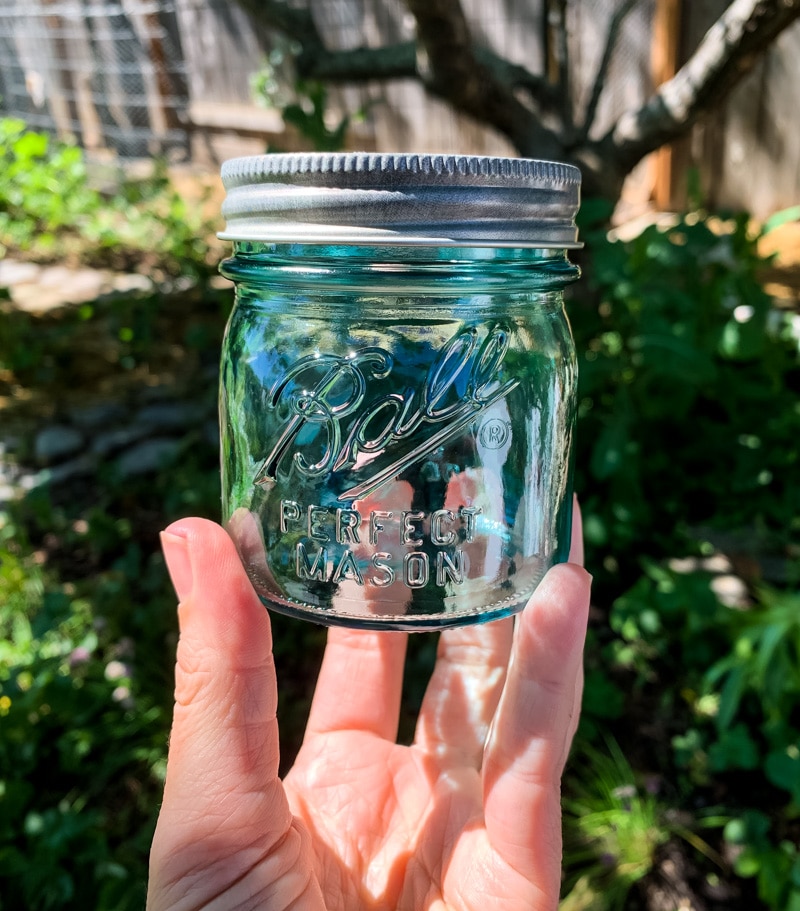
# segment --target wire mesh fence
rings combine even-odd
[[[0,112],[23,118],[33,128],[74,137],[87,150],[112,149],[122,158],[137,158],[163,152],[179,158],[189,153],[185,115],[188,100],[187,83],[174,3],[154,0],[0,0]]]

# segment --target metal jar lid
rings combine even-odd
[[[580,171],[571,165],[528,159],[417,154],[340,153],[269,154],[233,159],[222,164],[222,179],[227,194],[222,208],[227,228],[218,235],[221,239],[278,243],[414,245],[569,248],[579,247],[575,222],[580,196]]]

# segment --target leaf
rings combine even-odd
[[[683,382],[695,384],[704,384],[713,381],[715,374],[715,368],[712,360],[693,340],[682,338],[674,332],[662,332],[656,331],[642,334],[639,338],[639,345],[650,369],[668,376],[678,378]]]
[[[13,148],[14,152],[18,158],[25,160],[29,160],[33,158],[40,158],[46,154],[48,147],[48,138],[46,134],[30,132],[26,132],[14,143]]]
[[[757,875],[761,867],[761,861],[759,855],[750,849],[746,849],[734,860],[734,868],[737,874],[744,878],[751,878]]]
[[[788,223],[795,221],[800,221],[800,205],[784,209],[775,213],[766,220],[763,224],[761,233],[763,237],[772,231]]]
[[[599,480],[603,480],[615,474],[622,468],[624,463],[625,445],[628,439],[628,432],[627,423],[618,419],[603,430],[595,443],[591,461],[591,469],[594,476]]]
[[[676,762],[680,768],[684,768],[688,767],[690,763],[697,755],[701,753],[703,746],[703,739],[701,733],[695,728],[690,728],[683,734],[675,735],[672,739],[672,745]]]
[[[713,771],[724,771],[730,769],[740,769],[751,770],[757,768],[760,762],[760,757],[758,747],[744,724],[738,724],[733,728],[723,732],[718,741],[710,745],[708,751],[709,768]]]
[[[719,353],[724,357],[734,360],[748,360],[756,358],[762,354],[765,349],[767,340],[764,330],[764,320],[754,317],[744,322],[740,322],[733,318],[724,326],[719,345]]]
[[[796,745],[785,750],[769,753],[765,763],[765,775],[775,785],[788,791],[795,802],[800,803],[800,753]]]
[[[751,844],[758,844],[763,842],[770,828],[770,818],[765,814],[756,810],[746,810],[741,816],[730,820],[725,826],[723,835],[726,841],[736,845]]]
[[[720,702],[717,717],[717,726],[721,731],[729,728],[738,709],[747,681],[747,670],[744,665],[738,664],[731,669],[720,693]]]
[[[614,719],[621,717],[625,707],[625,693],[603,671],[596,669],[587,671],[584,688],[582,711],[588,715],[599,718]]]
[[[788,618],[769,623],[764,627],[758,644],[755,665],[760,684],[765,681],[773,663],[781,657],[775,655],[776,650],[792,633],[792,620]],[[781,671],[791,671],[791,668],[780,668]]]
[[[292,103],[284,107],[281,112],[284,121],[296,127],[302,132],[308,128],[308,124],[311,117],[299,104]]]

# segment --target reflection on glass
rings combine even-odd
[[[402,292],[402,268],[370,276],[371,287],[347,288],[347,248],[313,251],[327,268],[305,277],[296,257],[289,272],[278,256],[254,255],[252,244],[227,267],[238,281],[237,302],[226,333],[221,389],[224,513],[253,583],[265,603],[327,623],[390,628],[428,628],[495,618],[519,610],[551,563],[566,559],[571,505],[570,451],[575,397],[575,361],[560,289],[569,277],[562,254],[543,260],[540,251],[483,251],[473,261],[463,249],[452,274],[431,273],[426,290],[420,286],[430,252],[417,252],[413,294]],[[493,293],[483,293],[480,275],[486,275]],[[390,275],[391,289],[379,284]]]

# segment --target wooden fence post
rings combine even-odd
[[[653,27],[652,49],[651,54],[654,85],[658,87],[673,77],[677,73],[680,47],[680,36],[682,5],[682,0],[656,0]],[[673,149],[669,146],[664,146],[654,154],[653,200],[658,210],[667,210],[671,207],[673,195]]]

